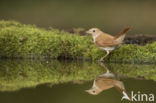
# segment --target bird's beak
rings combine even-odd
[[[86,90],[84,91],[89,93],[89,90]]]
[[[87,34],[91,34],[90,33],[89,29],[88,31],[86,31]]]

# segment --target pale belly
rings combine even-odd
[[[101,49],[107,51],[111,51],[115,49],[115,47],[98,47]]]

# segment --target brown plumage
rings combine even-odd
[[[113,74],[108,71],[107,72],[101,75],[100,74],[97,78],[96,77],[94,81],[91,89],[85,91],[92,95],[97,95],[103,91],[110,89],[114,87],[115,88],[122,94],[123,94],[123,96],[121,100],[126,99],[130,100],[130,97],[127,93],[125,89],[124,85],[122,81],[116,80],[114,74]]]
[[[123,82],[117,80],[112,77],[115,76],[111,73],[105,73],[102,75],[100,75],[96,78],[95,79],[93,83],[93,85],[91,89],[87,90],[88,93],[94,95],[96,95],[102,92],[103,91],[114,87],[118,90],[119,89],[121,91],[125,91],[125,88]]]
[[[115,38],[117,38],[127,33],[131,28],[129,25],[128,27],[127,27],[121,31],[121,32],[116,35],[115,34]]]
[[[88,34],[92,34],[93,39],[95,44],[100,48],[106,51],[108,53],[103,57],[102,57],[100,61],[104,61],[103,60],[110,52],[111,51],[115,49],[115,47],[121,44],[122,44],[126,34],[130,29],[130,27],[126,27],[126,28],[116,35],[114,36],[112,36],[108,34],[101,31],[100,29],[96,28],[92,28],[87,31]]]

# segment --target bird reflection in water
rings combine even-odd
[[[123,94],[122,100],[125,99],[131,100],[130,99],[130,98],[126,92],[123,82],[119,80],[117,80],[115,75],[109,71],[109,70],[102,62],[101,65],[102,66],[106,69],[106,73],[101,74],[94,79],[93,85],[91,89],[85,91],[92,95],[97,95],[103,91],[114,87],[115,88],[122,94]]]

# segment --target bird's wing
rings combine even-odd
[[[97,79],[96,77],[95,84],[102,90],[106,90],[111,88],[114,87],[113,82],[113,80],[108,78],[102,77],[98,77]]]
[[[95,40],[97,46],[104,47],[117,45],[118,44],[114,39],[114,37],[106,34],[102,35],[104,34],[100,35],[96,38],[96,42]]]

